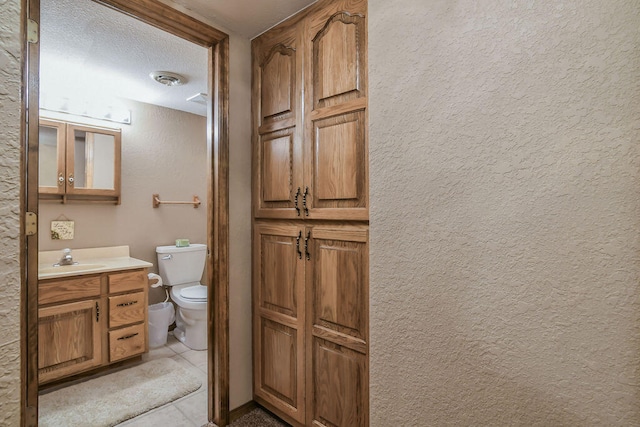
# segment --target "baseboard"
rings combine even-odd
[[[230,411],[229,416],[229,424],[246,414],[257,408],[258,404],[253,400],[252,400]]]

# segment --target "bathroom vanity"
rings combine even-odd
[[[66,377],[116,363],[148,352],[148,286],[147,269],[153,264],[129,257],[129,247],[121,247],[81,249],[72,252],[77,264],[54,266],[62,251],[48,251],[39,253],[38,328],[38,375],[40,384],[48,383]]]

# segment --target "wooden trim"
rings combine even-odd
[[[92,0],[96,2],[112,8],[118,11],[184,39],[208,48],[222,41],[228,37],[226,34],[156,0]]]
[[[22,54],[21,159],[20,244],[21,284],[21,398],[21,426],[36,426],[38,421],[38,357],[37,353],[38,313],[38,288],[37,273],[38,235],[26,236],[24,219],[27,211],[38,214],[38,173],[27,174],[30,164],[32,169],[38,170],[39,97],[39,43],[28,43],[27,38],[27,24],[28,18],[40,23],[40,0],[21,0]]]
[[[214,140],[208,146],[211,152],[209,156],[211,163],[207,198],[208,202],[209,246],[211,252],[208,265],[208,276],[214,285],[209,288],[209,300],[215,303],[213,313],[209,311],[209,350],[208,371],[210,376],[208,397],[209,419],[220,427],[228,425],[229,415],[229,281],[228,277],[229,229],[229,158],[228,112],[229,104],[229,40],[227,37],[209,50],[210,62],[214,64],[209,73],[210,87],[208,99],[215,101],[209,105],[208,124],[209,129],[208,136]],[[210,374],[214,373],[213,382]]]
[[[229,416],[229,422],[232,423],[239,418],[247,414],[260,406],[253,400],[252,400],[230,411]]]
[[[156,0],[93,0],[99,3],[177,36],[209,49],[209,67],[208,136],[210,176],[208,194],[208,244],[211,255],[207,260],[207,282],[211,304],[209,314],[209,425],[227,426],[229,418],[229,377],[228,280],[229,208],[228,204],[229,132],[229,40],[227,35]],[[25,211],[38,212],[38,171],[39,79],[39,44],[28,44],[26,26],[28,18],[40,23],[40,0],[21,0],[21,16],[23,60],[21,131],[21,138],[24,142],[21,153],[21,248],[20,252],[21,272],[21,336],[22,340],[21,379],[21,426],[37,426],[38,419],[37,348],[37,273],[38,243],[37,236],[26,237],[24,233]]]

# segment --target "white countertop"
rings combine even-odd
[[[78,262],[78,264],[67,266],[54,267],[53,265],[59,261],[63,254],[62,250],[39,252],[39,268],[38,279],[40,280],[81,275],[86,274],[95,274],[105,272],[153,267],[153,264],[145,261],[129,257],[129,246],[117,246],[115,247],[72,249],[71,253],[74,262]]]

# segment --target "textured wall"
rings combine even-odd
[[[640,3],[636,1],[457,1],[369,0],[371,215],[371,415],[373,426],[400,425],[640,425],[640,257],[640,50]]]
[[[19,425],[20,415],[20,269],[19,261],[20,167],[20,87],[21,81],[20,2],[16,0],[0,0],[0,243],[0,301],[0,325],[2,332],[0,336],[0,425],[7,426]]]
[[[206,193],[207,189],[206,134],[206,118],[176,110],[131,101],[126,104],[132,112],[132,125],[124,125],[80,118],[83,122],[108,127],[118,127],[122,129],[122,205],[81,204],[61,204],[41,201],[39,216],[39,250],[55,250],[67,247],[76,248],[129,245],[132,256],[153,263],[157,266],[155,246],[173,244],[177,238],[186,238],[195,243],[206,243]],[[62,215],[75,221],[75,236],[73,240],[52,240],[50,236],[50,222]],[[163,200],[191,200],[194,195],[198,195],[203,203],[200,208],[195,209],[191,206],[161,206],[156,209],[152,207],[152,196],[157,192]],[[165,300],[165,293],[160,289],[152,289],[149,297],[152,303]],[[75,119],[67,115],[42,112],[46,115],[69,120]]]

